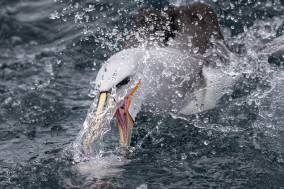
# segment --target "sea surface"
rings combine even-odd
[[[227,43],[236,58],[231,57],[235,63],[241,62],[258,67],[253,74],[242,71],[243,79],[234,88],[233,94],[229,97],[224,97],[216,108],[210,111],[185,118],[172,115],[154,116],[145,109],[137,117],[137,126],[134,131],[132,147],[126,157],[118,153],[117,130],[113,122],[111,129],[101,141],[102,150],[88,161],[83,161],[74,156],[76,152],[75,144],[89,109],[96,95],[94,91],[94,80],[99,69],[105,60],[122,48],[123,36],[128,35],[130,18],[143,6],[152,6],[159,9],[166,9],[169,4],[180,5],[192,2],[183,0],[83,0],[0,0],[0,188],[7,189],[115,188],[130,189],[235,188],[284,189],[284,72],[283,68],[284,52],[278,49],[284,44],[284,0],[240,0],[236,1],[222,0],[205,1],[216,10]]]

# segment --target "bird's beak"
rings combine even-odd
[[[130,144],[131,140],[132,130],[135,124],[134,119],[129,110],[132,104],[132,99],[134,95],[138,89],[141,83],[140,79],[139,81],[127,96],[125,96],[123,100],[117,104],[115,108],[114,115],[116,117],[119,130],[120,139],[120,143],[122,147],[128,147]],[[108,98],[110,94],[110,92],[101,92],[99,98],[96,111],[95,120],[91,120],[88,124],[88,131],[85,136],[83,143],[86,148],[90,150],[90,148],[93,142],[98,138],[99,138],[104,128],[107,121],[106,110],[108,108],[107,106]]]
[[[83,143],[86,148],[90,148],[95,139],[99,138],[104,127],[106,122],[106,106],[109,94],[111,93],[109,92],[101,92],[99,98],[97,106],[96,114],[95,115],[95,119],[90,119],[88,123],[88,130],[85,136]]]
[[[133,127],[135,126],[134,121],[132,117],[128,111],[123,107],[119,107],[116,112],[115,117],[116,115],[118,130],[119,128],[120,143],[122,147],[127,147],[129,146],[131,141],[132,131]]]
[[[132,105],[132,99],[137,91],[141,83],[141,80],[139,80],[139,81],[131,91],[122,101],[117,104],[117,108],[115,114],[117,121],[117,125],[119,129],[120,141],[121,146],[123,147],[127,147],[130,145],[132,133],[132,130],[135,125],[134,119],[129,110]]]

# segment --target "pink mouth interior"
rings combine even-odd
[[[121,127],[121,128],[123,132],[124,138],[127,138],[128,134],[128,117],[127,117],[129,105],[130,105],[130,98],[131,97],[127,96],[122,101],[118,103],[116,112],[115,114],[118,122]]]

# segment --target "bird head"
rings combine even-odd
[[[116,121],[119,131],[120,141],[121,147],[129,147],[131,140],[132,130],[135,124],[134,120],[136,115],[139,110],[141,103],[141,95],[139,95],[142,81],[136,73],[139,68],[139,55],[136,56],[135,51],[128,50],[126,51],[122,51],[110,57],[106,63],[102,66],[97,75],[95,83],[99,91],[99,96],[96,111],[94,118],[89,121],[87,130],[88,129],[83,142],[85,147],[89,148],[94,141],[98,138],[106,124],[107,116],[110,115],[111,119],[116,117]]]

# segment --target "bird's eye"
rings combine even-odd
[[[123,87],[122,86],[127,84],[128,82],[129,84],[130,78],[131,77],[127,77],[124,79],[116,85],[116,89],[117,88]]]

